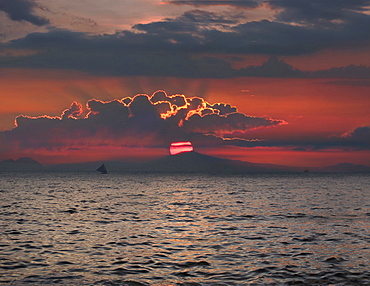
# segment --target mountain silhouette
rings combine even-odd
[[[219,158],[198,153],[198,152],[193,151],[191,152],[186,152],[174,155],[171,155],[147,162],[131,162],[109,161],[100,161],[72,164],[64,164],[51,166],[49,170],[59,171],[63,171],[67,170],[72,171],[93,171],[104,162],[109,171],[145,172],[215,172],[219,173],[236,172],[290,172],[299,172],[303,170],[303,168],[268,164],[262,164],[233,160]]]
[[[175,155],[169,156],[150,162],[146,167],[149,170],[153,170],[181,172],[242,172],[260,172],[283,171],[295,171],[294,167],[289,167],[277,165],[259,164],[235,160],[223,159],[198,153],[194,151],[190,152],[186,152]]]
[[[155,160],[144,162],[101,161],[86,162],[82,163],[60,164],[45,167],[37,161],[31,158],[25,157],[14,160],[10,159],[0,162],[0,171],[94,171],[104,162],[109,172],[203,172],[226,173],[235,173],[239,172],[243,173],[264,172],[302,172],[305,170],[312,172],[370,172],[370,167],[363,165],[357,165],[349,163],[344,163],[323,167],[299,167],[270,164],[253,163],[249,162],[219,158],[202,154],[192,151],[163,157]]]
[[[23,157],[16,160],[10,159],[0,162],[0,170],[5,171],[39,171],[44,169],[43,165],[37,161],[31,158],[27,157]]]

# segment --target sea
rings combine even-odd
[[[138,286],[267,285],[370,285],[370,174],[360,173],[254,173],[236,174],[186,173],[110,173],[105,175],[92,172],[1,172],[0,180],[0,285],[119,285]]]

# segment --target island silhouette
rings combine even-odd
[[[322,167],[287,166],[281,165],[254,163],[243,161],[224,159],[202,154],[195,151],[191,151],[167,156],[154,160],[142,162],[114,161],[96,161],[77,163],[63,164],[59,164],[48,166],[44,166],[34,159],[25,157],[14,160],[10,159],[0,162],[0,171],[96,171],[97,167],[103,164],[108,168],[110,172],[203,172],[226,173],[232,173],[239,172],[243,173],[274,172],[361,172],[370,172],[370,167],[363,165],[359,165],[348,163],[343,163]]]

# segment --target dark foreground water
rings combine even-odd
[[[103,175],[92,173],[0,173],[0,284],[13,285],[158,285],[164,286],[177,285],[191,286],[200,285],[370,285],[370,176],[363,174],[261,174],[239,175],[183,174],[136,174],[114,173]]]

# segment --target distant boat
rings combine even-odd
[[[309,169],[305,169],[304,172],[309,172]]]
[[[108,173],[106,168],[105,165],[106,164],[103,164],[96,170],[102,173],[103,174],[107,174]]]

